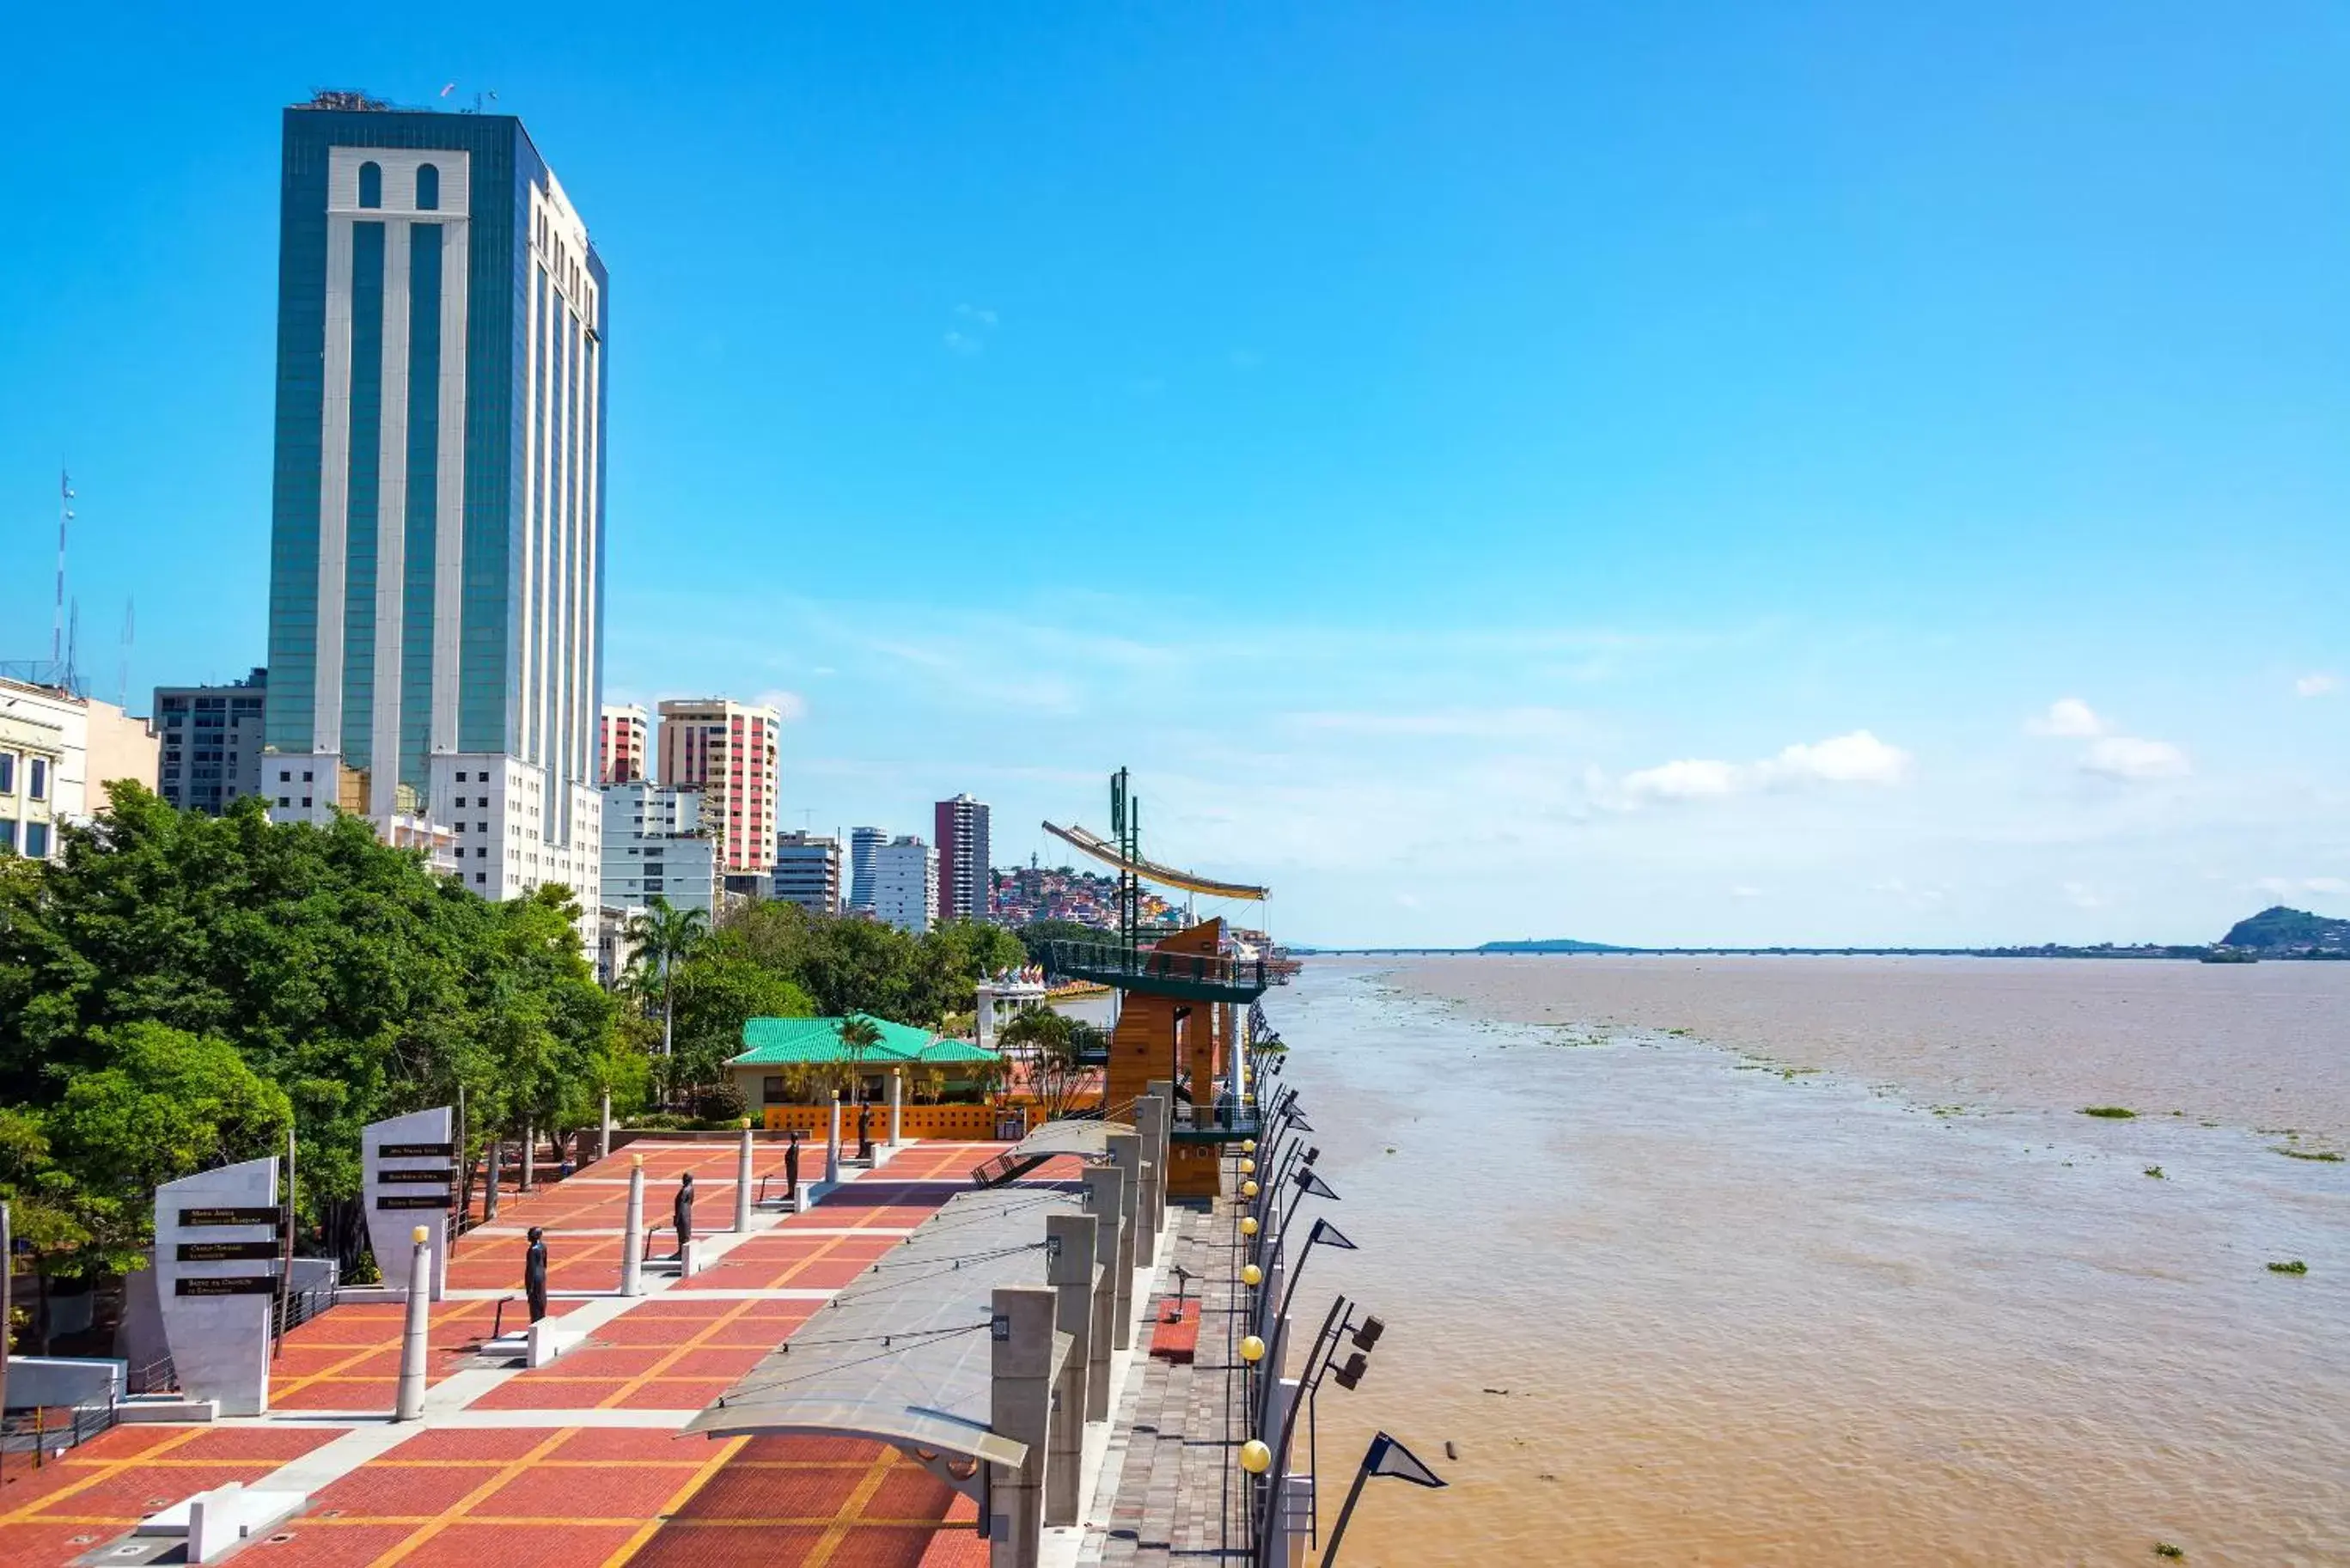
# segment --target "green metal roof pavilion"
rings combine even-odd
[[[860,1064],[870,1066],[910,1064],[947,1065],[997,1062],[997,1054],[967,1042],[945,1038],[929,1031],[859,1013],[840,1017],[796,1018],[752,1018],[743,1025],[743,1052],[730,1062],[729,1066],[846,1065],[853,1057],[840,1039],[841,1029],[852,1017],[871,1023],[880,1033],[881,1040],[863,1053]]]

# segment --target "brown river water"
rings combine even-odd
[[[1390,1324],[1359,1390],[1323,1389],[1318,1421],[1326,1530],[1371,1431],[1385,1428],[1452,1482],[1440,1492],[1381,1480],[1366,1490],[1339,1560],[1348,1567],[1500,1563],[2150,1563],[2166,1542],[2194,1564],[2350,1563],[2350,1164],[2284,1156],[2350,1150],[2350,965],[1930,960],[1531,958],[1422,961],[1400,967],[1323,960],[1264,1000],[1340,1201],[1319,1206],[1362,1250],[1315,1251],[1297,1297],[1304,1338],[1341,1288]],[[2082,1116],[2090,1105],[2134,1108],[2134,1120]]]

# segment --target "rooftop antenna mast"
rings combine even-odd
[[[1129,954],[1139,951],[1139,877],[1135,866],[1139,860],[1139,802],[1130,794],[1128,771],[1122,766],[1111,778],[1111,822],[1118,859],[1118,899],[1120,940]]]
[[[66,580],[68,536],[69,524],[75,514],[70,505],[76,494],[71,486],[69,472],[60,466],[60,513],[52,649],[52,663],[62,662],[66,657]]]

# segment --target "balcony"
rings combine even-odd
[[[1234,1143],[1260,1136],[1262,1122],[1253,1098],[1243,1101],[1222,1096],[1212,1105],[1198,1106],[1179,1103],[1168,1134],[1172,1143],[1191,1145]]]
[[[1239,960],[1219,955],[1175,953],[1154,950],[1130,951],[1122,945],[1068,942],[1051,943],[1052,969],[1066,978],[1141,993],[1208,1002],[1251,1002],[1262,995],[1269,984],[1266,962],[1261,959]]]

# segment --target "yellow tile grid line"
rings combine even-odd
[[[0,1526],[32,1520],[38,1510],[83,1491],[203,1434],[208,1428],[198,1427],[164,1440],[143,1453],[111,1461],[88,1461],[96,1472],[88,1477],[52,1490],[6,1513],[0,1513]]]
[[[439,1534],[445,1527],[464,1518],[472,1509],[569,1438],[577,1428],[562,1427],[527,1453],[499,1468],[493,1475],[421,1528],[374,1558],[368,1568],[390,1568]]]
[[[901,1460],[895,1449],[882,1449],[803,1562],[803,1568],[825,1568],[842,1545],[851,1529],[868,1522],[861,1517],[865,1508]]]
[[[626,1382],[620,1388],[599,1402],[598,1408],[613,1408],[653,1380],[658,1378],[691,1351],[703,1348],[708,1336],[743,1318],[752,1307],[768,1304],[757,1299],[747,1299],[706,1322],[683,1343],[664,1354],[651,1367]],[[808,1266],[846,1238],[832,1238],[807,1259],[795,1266],[795,1272]],[[702,1379],[731,1384],[733,1378],[717,1377]]]
[[[750,1439],[745,1436],[722,1440],[717,1453],[695,1470],[664,1503],[658,1517],[644,1523],[606,1558],[599,1568],[621,1568],[681,1510],[702,1490]]]

